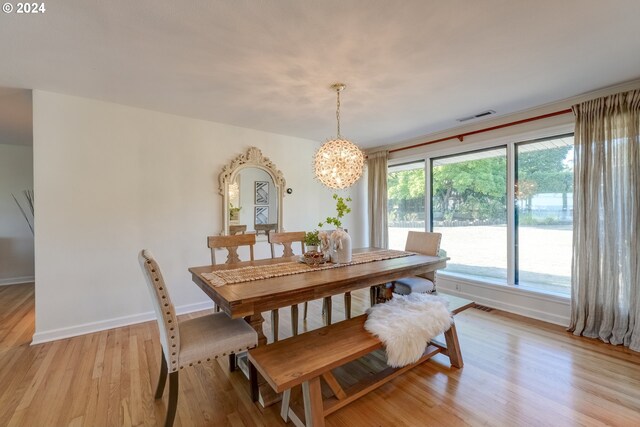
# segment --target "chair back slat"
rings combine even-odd
[[[294,256],[293,247],[293,243],[300,242],[301,253],[305,253],[305,246],[304,242],[305,238],[305,231],[299,232],[269,232],[268,239],[271,249],[271,257],[276,259],[275,252],[275,245],[279,244],[283,246],[283,253],[282,257]]]
[[[228,253],[225,263],[232,264],[240,262],[241,260],[237,252],[238,247],[245,246],[249,246],[250,260],[254,261],[254,246],[256,242],[256,235],[252,233],[250,234],[245,234],[222,236],[208,236],[207,240],[208,246],[211,250],[211,261],[214,266],[216,263],[215,253],[216,249],[226,249]]]
[[[139,261],[143,271],[149,290],[151,294],[160,334],[160,339],[165,359],[167,361],[169,372],[174,372],[178,370],[179,366],[178,362],[179,358],[180,340],[177,317],[164,280],[158,265],[149,250],[143,249],[139,255]]]

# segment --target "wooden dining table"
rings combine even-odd
[[[297,262],[299,257],[267,259],[230,264],[209,265],[189,268],[193,280],[217,305],[224,312],[232,318],[244,318],[258,333],[259,340],[258,345],[265,345],[267,341],[262,326],[264,320],[262,313],[296,304],[383,284],[404,277],[432,272],[446,267],[447,258],[417,254],[413,255],[322,270],[310,268],[308,272],[230,284],[215,287],[202,274],[223,270],[232,270],[249,266],[265,266],[289,261]],[[381,251],[377,248],[354,249],[354,253]]]
[[[263,266],[289,262],[298,262],[300,257],[273,258],[229,264],[209,265],[189,268],[193,280],[215,303],[224,312],[232,318],[244,318],[258,334],[258,346],[267,345],[267,340],[263,330],[264,319],[261,313],[326,297],[385,284],[404,277],[432,272],[446,267],[447,258],[417,254],[411,254],[406,256],[327,269],[310,269],[303,273],[215,286],[205,277],[206,274],[224,270],[236,270],[244,267]],[[270,406],[280,400],[280,394],[275,394],[263,378],[259,377],[259,399],[262,406]],[[362,248],[353,250],[353,254],[382,251],[378,248]],[[246,357],[238,358],[238,365],[246,371]]]

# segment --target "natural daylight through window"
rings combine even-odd
[[[450,260],[444,274],[450,273],[485,282],[506,284],[537,291],[569,296],[571,286],[573,168],[573,136],[569,134],[543,139],[507,144],[474,151],[459,153],[388,166],[388,203],[389,247],[403,250],[408,230],[441,232],[443,236],[441,246]],[[513,194],[509,194],[509,182],[513,183]]]

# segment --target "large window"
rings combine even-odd
[[[425,231],[425,161],[411,163],[392,166],[388,167],[388,214],[389,248],[404,250],[408,230]]]
[[[451,259],[446,271],[477,277],[507,282],[507,178],[506,147],[492,149],[434,159],[432,161],[432,204],[432,227],[433,231],[442,233],[441,247]]]
[[[543,139],[521,142],[513,142],[480,150],[435,157],[426,157],[425,161],[391,165],[388,174],[389,248],[403,249],[408,230],[442,232],[441,247],[450,259],[445,272],[489,283],[501,283],[553,294],[570,295],[572,246],[573,152],[573,136],[569,134]],[[425,177],[425,164],[429,172]]]
[[[566,294],[570,293],[572,246],[573,147],[573,136],[567,136],[559,138],[516,144],[516,202],[517,224],[517,270],[516,283],[524,286]]]

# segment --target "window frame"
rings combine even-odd
[[[393,153],[388,160],[388,166],[424,161],[425,173],[425,231],[433,231],[433,219],[431,202],[432,186],[432,159],[440,158],[506,146],[507,153],[507,284],[480,277],[472,277],[464,276],[465,281],[476,283],[483,286],[502,286],[532,294],[546,295],[563,299],[571,299],[568,295],[551,292],[547,292],[529,287],[518,287],[517,282],[517,255],[516,250],[517,238],[515,198],[516,172],[516,148],[517,144],[557,138],[574,134],[573,116],[570,120],[556,117],[555,124],[546,123],[538,123],[516,133],[510,133],[502,131],[494,132],[489,132],[468,137],[464,141],[453,136],[450,140],[433,145],[427,145],[411,150],[407,153],[401,152]],[[463,276],[444,270],[438,273],[444,277],[459,278]]]

